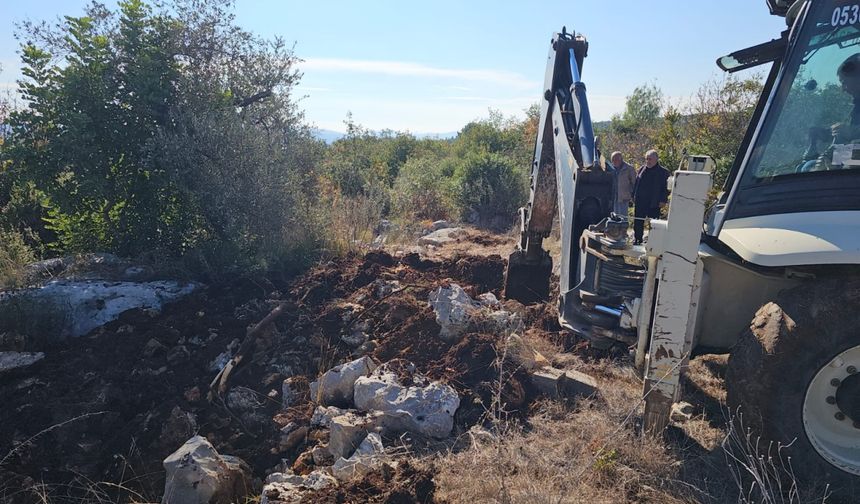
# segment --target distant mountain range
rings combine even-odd
[[[335,141],[344,137],[346,133],[325,129],[317,128],[313,130],[313,135],[318,139],[323,141],[328,144],[332,143]],[[459,132],[445,132],[443,133],[412,133],[413,136],[420,139],[428,138],[445,139],[455,138]]]

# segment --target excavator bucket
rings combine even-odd
[[[524,304],[530,304],[545,302],[549,299],[550,283],[552,272],[552,260],[548,253],[543,254],[539,261],[528,259],[525,252],[518,249],[509,256],[508,263],[505,274],[503,296],[508,299],[514,299]]]

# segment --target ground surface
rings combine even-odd
[[[207,288],[155,314],[134,311],[92,334],[45,350],[47,356],[37,369],[0,379],[0,502],[158,501],[164,482],[161,461],[195,432],[207,437],[221,453],[238,456],[249,463],[259,483],[270,471],[291,467],[298,473],[311,471],[313,462],[300,455],[316,442],[315,433],[285,447],[278,429],[291,421],[307,426],[314,407],[307,393],[285,410],[281,406],[281,383],[292,375],[304,384],[339,362],[366,353],[381,363],[400,358],[415,363],[419,372],[450,384],[462,395],[452,439],[443,443],[407,437],[385,440],[402,462],[396,468],[386,467],[355,482],[307,496],[307,502],[613,502],[721,502],[737,500],[736,487],[719,444],[725,436],[724,357],[694,359],[683,396],[695,406],[691,419],[673,424],[664,441],[639,435],[641,385],[624,349],[598,354],[558,327],[552,303],[529,307],[505,301],[503,307],[522,316],[524,338],[559,368],[578,369],[597,377],[603,392],[599,398],[561,404],[539,399],[522,370],[499,361],[502,335],[476,330],[455,344],[444,343],[426,298],[432,289],[455,281],[474,297],[488,291],[500,297],[506,256],[513,246],[511,238],[472,230],[452,244],[415,253],[373,252],[324,262],[288,284],[276,285],[264,278],[243,278]],[[218,371],[211,365],[225,350],[238,348],[246,330],[283,302],[287,313],[258,338],[252,353],[231,377],[225,397],[207,400],[208,385]],[[357,321],[366,321],[372,342],[358,350],[340,339]],[[357,305],[361,310],[358,319],[343,316]],[[481,426],[487,435],[476,439],[473,426]]]

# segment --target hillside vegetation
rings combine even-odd
[[[535,105],[516,118],[493,112],[464,126],[453,139],[418,138],[407,132],[370,132],[346,116],[346,135],[329,145],[315,139],[294,95],[302,74],[296,69],[299,57],[284,40],[262,38],[237,26],[231,0],[173,0],[161,3],[127,0],[112,10],[98,4],[56,23],[31,22],[19,27],[24,78],[19,83],[20,98],[5,98],[0,110],[0,208],[0,284],[15,285],[17,266],[37,258],[97,251],[144,259],[169,260],[203,280],[234,272],[261,269],[291,274],[321,256],[337,255],[370,240],[381,218],[408,227],[418,222],[440,219],[465,220],[482,227],[505,229],[513,223],[516,210],[527,198],[529,172],[539,112]],[[713,155],[718,161],[718,182],[730,165],[760,87],[759,78],[706,82],[687,108],[679,109],[667,103],[660,90],[650,83],[639,87],[628,98],[625,112],[598,127],[604,154],[618,149],[634,161],[650,146],[660,150],[666,166],[675,167],[684,149]]]

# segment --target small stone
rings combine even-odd
[[[418,239],[418,243],[419,245],[439,247],[452,242],[465,235],[465,229],[457,227],[452,228],[448,228],[438,229]]]
[[[529,345],[516,333],[512,333],[506,340],[506,356],[512,360],[524,369],[528,371],[550,366],[549,361],[541,354],[535,350]]]
[[[670,416],[671,420],[680,423],[691,420],[694,414],[695,409],[693,405],[688,402],[683,401],[673,404]]]
[[[361,346],[368,341],[368,336],[366,333],[359,331],[354,331],[349,334],[342,335],[340,339],[348,346],[352,348],[357,348]]]
[[[292,504],[300,502],[307,491],[318,490],[337,485],[337,481],[330,475],[320,470],[316,470],[305,476],[299,476],[289,471],[281,473],[274,473],[268,476],[262,492],[260,504]]]
[[[333,418],[345,414],[347,410],[332,406],[327,407],[319,406],[314,411],[310,423],[312,427],[316,427],[329,428]]]
[[[492,307],[494,308],[500,306],[500,302],[494,294],[490,292],[487,292],[477,296],[477,301],[482,305],[488,307]]]
[[[597,394],[598,390],[596,381],[591,377],[583,373],[571,370],[565,371],[550,367],[542,367],[531,372],[530,376],[532,384],[537,388],[539,392],[552,398],[557,399],[580,397],[589,397]]]
[[[143,350],[143,355],[148,358],[150,358],[162,353],[166,352],[167,347],[154,338],[150,338],[147,342]]]
[[[189,351],[185,345],[180,345],[173,348],[168,352],[167,357],[167,361],[171,363],[175,363],[184,361],[188,359],[191,355]]]
[[[328,448],[328,444],[322,444],[314,447],[311,452],[315,465],[320,466],[328,466],[334,464],[334,458],[332,454]]]
[[[292,421],[280,430],[281,436],[279,443],[279,448],[281,452],[284,452],[292,450],[306,439],[308,432],[308,426],[299,426]]]
[[[200,400],[201,394],[199,387],[195,385],[195,387],[189,389],[184,392],[184,396],[185,400],[191,403],[196,402]]]

